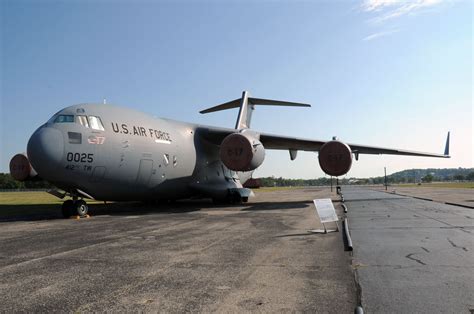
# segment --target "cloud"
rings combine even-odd
[[[367,12],[372,13],[383,13],[371,20],[374,22],[382,22],[391,19],[397,18],[408,14],[412,14],[422,9],[428,8],[440,4],[443,0],[365,0],[362,5],[362,9]]]
[[[369,35],[362,40],[366,41],[370,41],[375,39],[378,38],[389,35],[395,33],[399,32],[399,30],[397,28],[396,30],[392,30],[379,32]]]

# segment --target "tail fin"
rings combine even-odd
[[[219,105],[200,111],[201,114],[230,109],[240,107],[239,112],[236,124],[235,129],[241,129],[250,128],[252,114],[255,109],[255,105],[264,105],[283,106],[312,107],[308,104],[298,103],[282,101],[256,98],[251,97],[247,91],[243,91],[242,97],[228,102],[223,104]]]

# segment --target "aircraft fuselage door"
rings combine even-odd
[[[153,168],[153,160],[149,159],[141,159],[140,162],[136,183],[140,185],[147,186],[149,185],[150,178],[152,174]]]

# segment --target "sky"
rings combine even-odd
[[[473,167],[473,2],[437,0],[287,1],[48,1],[0,0],[1,23],[0,58],[0,172],[8,172],[9,161],[14,154],[25,152],[28,139],[35,130],[61,108],[78,103],[102,101],[131,108],[161,117],[223,127],[234,127],[238,109],[201,115],[200,110],[240,97],[243,90],[247,90],[255,97],[310,103],[312,108],[257,107],[252,119],[252,129],[268,133],[329,141],[333,136],[350,143],[442,153],[447,132],[451,131],[451,159],[377,155],[361,155],[346,177],[369,177],[382,175],[385,166],[388,173],[414,168]],[[293,178],[312,178],[324,176],[318,164],[317,153],[299,152],[297,159],[291,162],[287,151],[267,151],[265,162],[253,175]]]

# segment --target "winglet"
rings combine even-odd
[[[445,147],[444,154],[447,157],[449,157],[449,153],[450,137],[450,131],[448,131]]]

